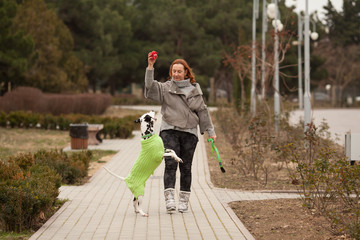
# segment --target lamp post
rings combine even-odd
[[[253,116],[255,116],[256,112],[256,20],[258,17],[258,10],[259,0],[253,0],[253,12],[252,31],[252,76],[251,95],[251,100],[250,107],[252,115]]]
[[[303,109],[303,96],[302,75],[302,53],[303,33],[303,22],[302,17],[299,13],[298,16],[298,42],[296,43],[298,47],[298,93],[299,105],[299,109]],[[310,35],[311,39],[315,41],[316,40],[318,39],[318,34],[316,31],[316,26],[314,22],[312,22],[313,24],[313,31]]]
[[[300,14],[298,14],[298,95],[299,109],[303,109],[303,95],[302,76],[302,50],[301,46],[303,41],[302,26],[302,22]]]
[[[267,1],[265,0],[263,0],[263,9],[262,14],[263,12],[262,19],[262,60],[261,73],[262,71],[261,80],[261,87],[262,85],[261,94],[261,98],[264,99],[265,99],[265,76],[266,70],[265,63],[266,59],[265,44],[267,28],[267,18],[266,13]]]
[[[277,0],[275,0],[276,9],[275,20],[274,29],[275,27],[275,38],[274,55],[275,73],[274,71],[275,77],[275,85],[274,100],[274,104],[275,124],[275,131],[279,131],[280,111],[280,103],[279,84],[279,67],[278,50],[279,46],[278,31],[278,26],[277,22],[278,18],[278,11]]]
[[[308,4],[308,0],[306,0],[305,9],[305,19],[304,17],[305,22],[304,51],[305,49],[304,58],[305,56],[304,72],[305,82],[304,103],[304,130],[306,131],[308,128],[308,124],[312,123],[311,122],[311,104],[310,83],[310,52],[309,31],[309,21]]]
[[[280,104],[279,83],[279,67],[278,50],[279,46],[278,31],[282,30],[283,26],[280,20],[277,19],[279,18],[278,1],[276,0],[272,2],[274,3],[268,5],[268,7],[267,12],[270,18],[274,18],[273,22],[272,23],[274,27],[275,31],[274,38],[275,38],[274,49],[274,64],[275,68],[274,73],[274,105],[275,125],[275,131],[279,131],[280,115]]]

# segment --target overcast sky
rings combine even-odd
[[[328,0],[286,0],[285,2],[287,6],[290,6],[295,5],[296,7],[295,11],[297,12],[301,11],[305,11],[305,2],[308,1],[308,5],[309,13],[310,14],[317,10],[319,18],[322,19],[324,18],[324,11],[323,6],[327,5]],[[330,0],[337,11],[342,11],[343,0]]]

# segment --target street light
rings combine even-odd
[[[310,117],[311,111],[311,105],[310,84],[310,52],[309,31],[309,21],[308,4],[308,0],[306,0],[305,9],[305,19],[304,17],[305,23],[305,35],[304,44],[305,54],[304,52],[305,58],[305,66],[304,64],[305,69],[304,73],[305,81],[304,106],[304,131],[307,131],[308,127],[308,126],[311,122],[311,115]]]
[[[300,14],[298,14],[298,93],[299,105],[299,109],[303,109],[303,95],[302,78],[302,51],[301,47],[303,40],[302,28],[303,26]]]
[[[279,131],[280,113],[280,104],[279,83],[279,67],[278,50],[279,46],[278,31],[280,31],[284,28],[280,20],[278,20],[279,14],[278,5],[278,1],[276,0],[272,2],[274,3],[269,4],[267,9],[267,13],[269,17],[275,19],[273,20],[273,24],[275,31],[275,35],[274,33],[275,38],[274,49],[274,63],[275,67],[274,76],[275,83],[274,84],[274,105],[275,125],[275,131]]]
[[[251,96],[250,108],[251,110],[252,116],[255,116],[256,112],[256,20],[258,17],[258,10],[259,0],[253,0],[253,13],[252,32],[252,77]]]
[[[299,109],[303,109],[303,96],[302,77],[302,50],[301,46],[303,42],[303,24],[302,17],[299,13],[298,16],[298,42],[296,43],[298,46],[298,89]],[[316,40],[318,39],[318,34],[316,31],[316,26],[314,22],[312,22],[313,24],[313,31],[310,35],[311,39],[315,41]]]
[[[262,58],[261,73],[262,71],[261,80],[261,87],[262,85],[261,93],[261,97],[264,101],[265,97],[265,75],[266,71],[265,66],[266,57],[265,46],[266,35],[265,34],[267,31],[267,18],[266,14],[267,2],[266,0],[263,0],[262,21]]]
[[[269,18],[275,18],[276,11],[276,7],[274,3],[267,4],[267,0],[263,0],[263,5],[262,26],[262,64],[261,69],[262,73],[261,78],[261,87],[262,85],[261,98],[265,100],[265,83],[266,67],[265,62],[266,64],[266,54],[265,50],[266,44],[265,45],[266,37],[265,35],[267,31],[267,16],[269,16]],[[283,26],[283,25],[280,20],[277,21],[278,25],[278,30],[282,32]],[[273,27],[275,27],[275,20],[273,20]]]

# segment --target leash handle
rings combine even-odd
[[[225,169],[223,168],[222,164],[218,150],[214,144],[214,140],[211,138],[209,138],[208,141],[209,142],[211,143],[211,148],[212,152],[215,151],[217,156],[221,171],[224,173],[225,173]]]

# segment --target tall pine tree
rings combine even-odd
[[[55,12],[48,9],[43,0],[26,0],[19,5],[17,14],[14,23],[15,29],[23,29],[27,34],[31,35],[34,41],[34,48],[35,50],[30,59],[31,65],[26,74],[26,78],[25,85],[36,87],[46,92],[67,92],[82,91],[86,89],[87,85],[87,81],[82,63],[73,53],[73,40],[70,32],[66,26],[58,19]]]
[[[9,88],[18,86],[22,84],[23,76],[28,67],[28,62],[27,57],[32,53],[33,49],[33,42],[30,36],[25,36],[22,31],[14,31],[12,28],[13,20],[16,14],[17,9],[17,5],[15,1],[9,0],[0,0],[0,95],[6,92]]]

